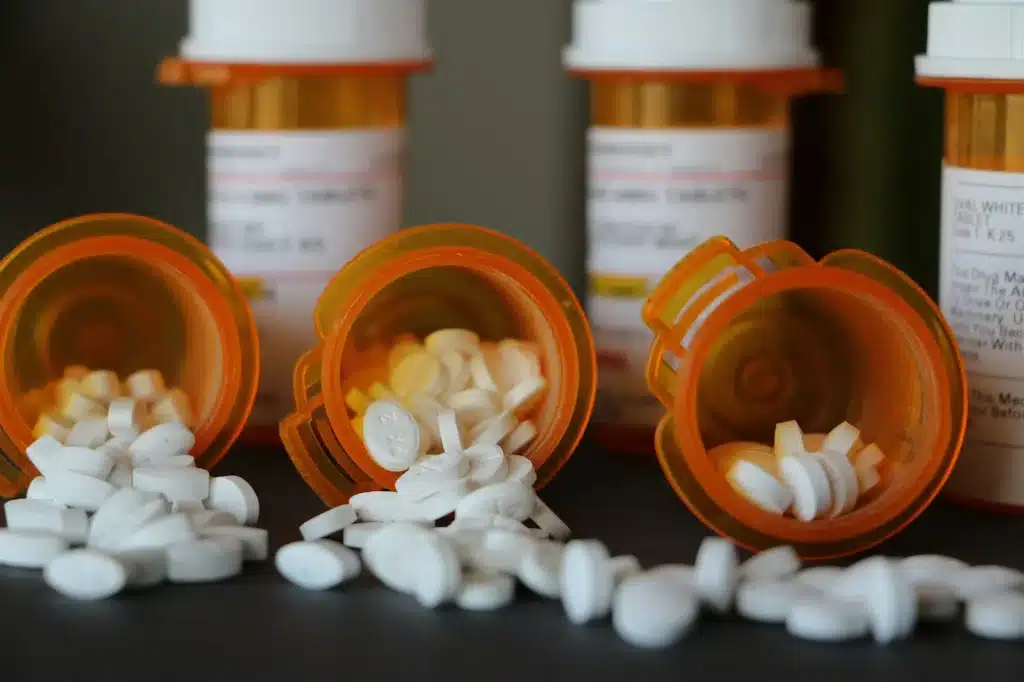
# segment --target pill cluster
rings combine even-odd
[[[7,527],[0,530],[0,565],[42,569],[45,583],[66,596],[79,599],[107,598],[126,588],[148,587],[167,581],[183,583],[217,581],[239,574],[244,560],[263,560],[269,555],[267,531],[251,526],[259,515],[259,502],[249,483],[236,476],[214,477],[196,465],[189,452],[196,442],[193,434],[183,422],[171,419],[145,428],[136,408],[120,410],[117,405],[134,401],[129,398],[112,398],[105,419],[83,412],[67,431],[63,444],[51,431],[26,447],[26,455],[41,475],[32,480],[24,499],[11,500],[4,505]]]
[[[532,418],[547,387],[538,353],[531,343],[508,338],[496,343],[482,343],[477,333],[463,329],[441,329],[426,336],[422,341],[408,337],[397,340],[388,351],[388,381],[349,389],[345,401],[353,414],[352,423],[374,461],[387,471],[402,472],[421,456],[451,450],[445,439],[453,434],[471,446],[500,446],[509,455],[522,451],[538,434]]]
[[[870,637],[882,645],[910,637],[919,622],[949,622],[960,618],[961,602],[967,603],[964,621],[970,632],[989,639],[1024,639],[1024,573],[995,565],[971,567],[955,559],[930,554],[900,559],[870,557],[848,568],[821,566],[803,569],[795,551],[787,545],[764,551],[741,563],[734,545],[718,537],[703,540],[694,565],[668,564],[644,570],[634,555],[611,556],[606,546],[598,540],[572,540],[566,544],[533,535],[516,520],[525,514],[529,488],[519,487],[514,505],[512,492],[488,492],[488,497],[507,501],[487,511],[515,512],[514,516],[492,516],[490,520],[438,528],[410,522],[364,522],[354,506],[342,505],[309,520],[299,528],[305,539],[281,547],[274,561],[281,575],[306,589],[330,589],[359,575],[364,565],[385,587],[413,596],[425,608],[450,604],[473,611],[497,610],[514,602],[517,581],[540,597],[560,599],[568,620],[579,626],[609,617],[620,638],[639,648],[669,647],[693,631],[703,610],[722,615],[732,611],[752,622],[782,624],[793,637],[823,642],[840,642]],[[327,537],[342,532],[342,544]],[[362,558],[350,548],[362,549]]]
[[[885,456],[876,444],[863,445],[858,429],[847,422],[842,423],[827,434],[803,434],[795,420],[776,425],[774,448],[751,442],[731,442],[712,448],[709,455],[737,493],[761,509],[777,515],[790,514],[798,520],[807,522],[819,519],[833,519],[853,511],[866,494],[881,482],[880,468],[885,465]]]
[[[49,435],[66,444],[92,447],[102,444],[101,432],[105,429],[117,437],[134,438],[143,430],[159,423],[179,422],[193,429],[194,419],[190,400],[184,391],[178,388],[167,389],[162,375],[158,370],[147,369],[134,372],[123,380],[114,372],[107,370],[93,370],[77,364],[66,367],[61,378],[26,394],[25,401],[31,413],[38,415],[32,434],[37,438]]]

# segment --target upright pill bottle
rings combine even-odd
[[[655,338],[646,367],[647,382],[662,409],[655,445],[661,467],[675,490],[695,515],[713,529],[754,551],[788,543],[807,559],[830,559],[863,551],[894,535],[920,514],[941,490],[958,457],[967,420],[966,378],[955,338],[934,303],[905,274],[870,254],[854,250],[837,251],[817,262],[793,243],[779,240],[743,250],[725,238],[712,238],[691,252],[661,279],[644,306],[643,317]],[[795,419],[805,433],[826,433],[845,420],[859,429],[863,443],[876,443],[886,457],[879,466],[880,482],[859,496],[855,509],[841,516],[807,522],[765,511],[735,491],[708,451],[727,442],[757,442],[771,447],[776,424]]]
[[[838,88],[838,74],[819,68],[819,59],[811,44],[811,9],[809,3],[784,0],[579,0],[574,4],[573,39],[563,55],[568,71],[590,81],[590,127],[587,134],[587,311],[594,329],[601,373],[595,420],[600,442],[625,451],[650,452],[651,437],[662,409],[646,389],[643,369],[652,337],[641,320],[640,309],[654,282],[693,247],[714,235],[725,235],[743,247],[784,237],[787,231],[788,168],[790,157],[790,100],[797,95]]]
[[[344,399],[350,388],[364,388],[372,380],[387,380],[387,351],[397,339],[410,334],[420,338],[438,329],[459,328],[474,330],[484,342],[513,338],[529,342],[536,348],[548,387],[534,421],[538,434],[521,455],[531,458],[538,475],[537,487],[548,483],[573,453],[589,420],[596,392],[596,361],[592,337],[582,308],[569,286],[550,263],[518,241],[486,228],[459,224],[434,224],[407,229],[376,243],[344,266],[329,283],[316,306],[317,341],[296,364],[294,374],[295,411],[281,423],[281,438],[302,477],[328,505],[343,504],[352,493],[376,489],[393,489],[398,474],[383,469],[372,460],[354,427]]]
[[[939,302],[961,348],[970,384],[969,424],[964,452],[946,490],[954,499],[1004,509],[1024,509],[1024,260],[1024,41],[1024,2],[1013,0],[983,3],[963,1],[931,3],[929,10],[927,53],[916,58],[917,82],[945,90],[945,147],[942,173]]]
[[[314,303],[337,268],[374,241],[401,228],[407,75],[430,66],[430,54],[425,41],[425,0],[190,0],[190,35],[181,44],[180,57],[164,61],[159,76],[163,83],[201,86],[210,90],[211,128],[207,140],[208,202],[208,242],[234,275],[243,281],[260,331],[264,368],[260,390],[246,436],[277,439],[277,424],[291,406],[291,371],[295,361],[315,338],[312,321]]]
[[[0,263],[0,348],[2,352],[0,379],[0,495],[7,497],[20,493],[36,473],[23,451],[33,441],[32,426],[51,400],[44,392],[70,364],[114,371],[123,377],[142,369],[159,369],[169,386],[181,388],[188,395],[196,415],[194,455],[198,465],[209,468],[219,461],[240,433],[255,400],[259,373],[259,355],[256,328],[242,289],[219,260],[200,241],[163,222],[128,214],[96,214],[69,220],[44,229],[15,248]]]

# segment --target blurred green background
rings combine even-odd
[[[0,63],[6,84],[0,116],[0,248],[8,249],[33,231],[62,218],[94,211],[129,211],[152,215],[200,235],[204,232],[205,180],[203,163],[206,102],[203,92],[156,87],[152,78],[159,59],[174,54],[187,26],[187,0],[1,0],[0,5]],[[524,240],[555,262],[577,287],[583,282],[583,133],[587,119],[585,87],[565,76],[559,62],[570,31],[570,0],[430,0],[430,34],[438,60],[433,74],[416,78],[413,86],[407,224],[454,220],[490,225]],[[941,145],[941,93],[915,87],[912,57],[926,45],[927,3],[923,0],[816,0],[816,38],[828,64],[844,70],[848,87],[844,95],[813,97],[795,104],[795,147],[792,211],[793,236],[816,255],[838,247],[862,247],[890,260],[935,292]]]

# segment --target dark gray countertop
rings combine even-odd
[[[884,649],[871,644],[819,645],[793,640],[781,628],[707,618],[694,635],[672,649],[656,652],[634,650],[621,642],[607,624],[575,628],[564,618],[560,604],[524,596],[506,610],[487,614],[421,609],[409,598],[386,590],[368,578],[329,593],[307,593],[282,581],[269,564],[250,565],[245,575],[223,585],[169,586],[97,603],[73,603],[44,587],[38,572],[0,571],[0,629],[5,657],[2,671],[10,681],[133,676],[151,680],[319,680],[371,675],[377,680],[598,680],[653,682],[684,679],[753,680],[760,675],[786,675],[796,681],[827,674],[826,682],[972,678],[986,681],[1019,678],[1024,665],[1024,646],[976,640],[957,626],[920,628],[913,639]],[[599,537],[616,553],[635,553],[645,565],[674,561],[692,561],[699,542],[708,532],[678,502],[654,462],[606,455],[584,447],[543,496],[580,537]],[[996,563],[1024,568],[1024,518],[1000,516],[938,504],[898,538],[878,551],[893,555],[941,552],[975,563]],[[273,547],[298,538],[297,525],[323,508],[279,451],[236,450],[220,469],[244,476],[254,485],[262,500],[261,525],[270,530]]]

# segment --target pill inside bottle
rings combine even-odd
[[[466,448],[477,439],[491,440],[530,459],[538,472],[538,486],[547,483],[566,462],[581,437],[593,405],[596,380],[594,348],[582,309],[567,283],[548,262],[520,242],[489,229],[461,224],[434,224],[406,230],[376,243],[347,264],[331,281],[317,304],[316,325],[322,342],[303,356],[295,371],[296,412],[281,424],[282,439],[299,471],[326,502],[343,501],[357,489],[392,488],[398,475],[373,460],[362,439],[363,417],[369,403],[393,399],[413,414],[424,429],[421,442],[432,442],[434,455],[444,449],[437,428],[437,412],[454,412]]]
[[[953,335],[932,302],[908,277],[879,259],[859,251],[838,251],[817,262],[791,242],[773,242],[742,251],[725,238],[714,238],[697,247],[662,279],[644,307],[644,319],[656,337],[646,371],[649,386],[667,411],[659,424],[655,443],[662,469],[681,498],[702,521],[743,545],[757,550],[790,543],[807,559],[826,559],[867,549],[902,529],[935,498],[956,462],[966,423],[966,380]]]
[[[3,380],[0,384],[1,469],[3,495],[22,491],[33,471],[24,453],[42,416],[61,422],[61,411],[72,410],[76,421],[86,416],[91,403],[105,407],[117,397],[134,393],[152,402],[165,419],[186,419],[195,430],[197,464],[210,467],[220,459],[237,436],[253,402],[259,370],[256,330],[243,294],[223,266],[205,246],[191,236],[159,221],[128,214],[96,214],[73,219],[44,229],[18,246],[0,264],[3,286],[0,298],[0,343],[5,347]],[[159,394],[142,396],[148,371],[160,378]],[[126,385],[134,376],[137,386]]]

